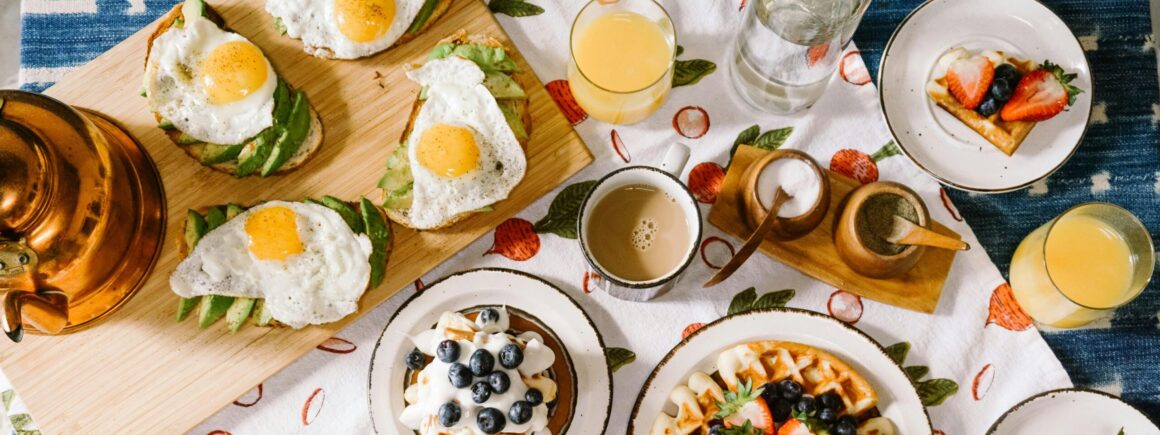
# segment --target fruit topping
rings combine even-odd
[[[817,419],[825,423],[829,424],[834,422],[837,418],[837,414],[835,410],[830,408],[821,408],[817,413]]]
[[[791,418],[792,405],[789,401],[782,399],[777,399],[769,405],[771,409],[771,413],[774,421],[780,424]]]
[[[527,390],[525,394],[525,400],[529,403],[534,406],[543,403],[543,395],[538,389],[532,388]]]
[[[486,376],[489,373],[494,369],[495,359],[491,353],[484,349],[477,349],[471,356],[469,360],[471,374],[478,377]]]
[[[460,355],[460,346],[455,340],[444,340],[437,345],[436,355],[439,360],[446,363],[451,363],[457,361]]]
[[[495,434],[501,432],[506,425],[505,417],[500,410],[493,408],[485,408],[478,413],[477,420],[477,425],[480,430],[481,431],[487,434]]]
[[[1025,75],[1018,83],[1011,98],[1000,112],[1003,121],[1041,121],[1049,119],[1060,113],[1068,106],[1074,104],[1076,96],[1083,91],[1070,83],[1076,78],[1076,74],[1065,73],[1062,68],[1046,60],[1040,68]]]
[[[452,363],[448,370],[448,378],[452,385],[457,388],[466,388],[472,382],[472,373],[468,367],[459,363]]]
[[[795,403],[801,398],[803,391],[802,385],[791,379],[786,379],[778,382],[778,390],[782,399]]]
[[[523,424],[531,420],[533,413],[533,405],[525,401],[516,401],[511,407],[508,412],[509,419],[515,424]]]
[[[803,396],[795,403],[794,407],[794,411],[808,415],[812,415],[817,409],[816,403],[814,397],[810,396]]]
[[[765,401],[761,396],[763,389],[752,390],[752,381],[746,381],[746,383],[738,385],[738,392],[728,391],[724,392],[724,402],[717,402],[716,405],[719,410],[712,418],[722,419],[727,428],[744,427],[747,423],[758,429],[762,429],[763,433],[772,435],[775,427],[770,409]]]
[[[791,419],[781,426],[776,435],[812,435],[813,433],[806,424],[799,420],[795,419]]]
[[[492,308],[485,308],[480,312],[479,317],[480,321],[484,324],[488,324],[496,322],[500,319],[500,313],[496,309]]]
[[[840,420],[832,426],[831,431],[832,435],[857,435],[857,429],[856,425],[851,423],[847,420]]]
[[[831,391],[822,394],[816,397],[816,399],[822,409],[830,409],[835,411],[839,411],[845,408],[841,398],[838,394]]]
[[[487,382],[480,381],[471,386],[472,398],[473,402],[479,404],[486,402],[490,397],[492,391]]]
[[[510,379],[506,373],[499,371],[495,371],[487,376],[487,382],[493,392],[500,394],[506,393],[511,384]]]
[[[767,383],[761,387],[761,395],[768,405],[772,408],[775,401],[780,398],[779,394],[779,390],[776,383],[771,382]]]
[[[1011,82],[1004,78],[996,78],[991,85],[989,92],[989,96],[995,100],[1001,102],[1005,102],[1009,100],[1014,90],[1014,83]]]
[[[437,417],[441,425],[445,427],[450,427],[456,424],[461,419],[461,409],[455,402],[447,402],[440,406],[437,412]]]
[[[709,431],[709,435],[724,435],[725,431],[723,424],[718,423],[711,426]]]
[[[406,367],[412,370],[416,370],[420,369],[424,366],[425,362],[425,356],[416,348],[411,351],[405,356],[405,363]]]
[[[524,356],[522,350],[515,344],[509,344],[500,349],[499,356],[499,361],[501,366],[508,369],[515,369],[523,362]]]
[[[951,63],[946,74],[946,78],[948,89],[953,96],[965,107],[972,110],[976,109],[983,101],[993,81],[995,72],[993,63],[987,57],[977,54],[972,56],[959,59]]]
[[[995,80],[1002,79],[1013,85],[1018,83],[1021,75],[1017,69],[1012,64],[1004,63],[995,67]]]

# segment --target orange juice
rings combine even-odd
[[[1024,311],[1039,322],[1057,327],[1073,327],[1082,325],[1105,315],[1109,310],[1125,303],[1136,295],[1142,287],[1137,276],[1138,256],[1123,233],[1107,220],[1096,215],[1084,213],[1068,213],[1031,233],[1018,247],[1013,257],[1010,270],[1011,287],[1015,297]],[[1148,264],[1148,277],[1152,274]]]
[[[666,15],[660,20],[628,9],[597,10],[610,7],[592,3],[584,8],[573,27],[572,40],[572,60],[569,67],[569,84],[576,102],[593,117],[612,123],[633,123],[642,120],[659,108],[671,87],[672,69],[675,47],[675,39],[671,24]],[[660,5],[650,2],[637,2],[652,5],[659,9]]]

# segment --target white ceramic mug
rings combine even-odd
[[[701,238],[703,226],[698,205],[693,195],[685,185],[678,179],[690,155],[689,147],[677,143],[670,146],[659,168],[650,166],[632,166],[617,170],[600,179],[588,193],[582,205],[577,230],[582,250],[591,272],[598,274],[601,278],[595,286],[617,298],[634,301],[647,301],[662,295],[672,288],[694,259]],[[690,235],[689,244],[685,249],[684,259],[677,267],[663,275],[646,281],[637,281],[621,278],[602,267],[592,254],[589,247],[591,243],[585,230],[595,206],[608,194],[624,186],[642,184],[654,187],[675,199],[685,214],[684,218]]]

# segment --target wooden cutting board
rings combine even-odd
[[[954,251],[938,249],[927,249],[917,266],[902,276],[890,279],[872,279],[856,273],[841,260],[833,243],[833,225],[839,203],[853,190],[860,186],[859,182],[827,170],[830,179],[831,189],[831,209],[819,227],[801,239],[787,242],[764,241],[759,249],[767,255],[805,274],[843,290],[888,304],[925,313],[933,313],[936,307],[955,255]],[[711,210],[708,221],[723,231],[743,241],[753,232],[742,216],[741,178],[748,166],[760,159],[767,151],[743,144],[736,151],[715,204]],[[941,224],[932,221],[933,231],[959,239],[959,235]]]
[[[201,331],[193,320],[174,322],[178,298],[168,289],[167,278],[178,262],[176,245],[187,208],[231,202],[249,204],[268,199],[293,199],[330,194],[349,200],[362,196],[378,199],[376,184],[384,170],[389,150],[400,137],[419,87],[404,77],[401,65],[423,61],[437,41],[459,29],[496,36],[515,52],[511,42],[481,0],[457,0],[433,28],[399,48],[359,61],[322,60],[305,55],[299,42],[277,34],[261,0],[210,3],[232,28],[262,47],[281,76],[307,93],[325,125],[325,144],[311,162],[289,175],[265,179],[249,178],[241,180],[202,167],[162,136],[140,93],[145,42],[155,26],[150,25],[45,91],[69,104],[95,109],[119,120],[146,147],[159,168],[167,195],[169,220],[163,252],[145,287],[115,314],[94,328],[59,337],[28,336],[18,345],[0,339],[0,365],[45,433],[170,433],[186,431],[284,367],[558,185],[593,161],[590,153],[539,82],[529,90],[533,128],[527,152],[528,174],[507,200],[448,229],[423,234],[392,225],[395,236],[385,283],[363,295],[359,312],[331,325],[301,329],[248,327],[229,335],[223,322]],[[518,65],[530,71],[526,62],[517,54]]]

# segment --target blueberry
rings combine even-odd
[[[490,397],[492,391],[489,385],[485,382],[481,381],[476,383],[471,386],[472,398],[473,402],[479,404],[486,402]]]
[[[474,376],[481,377],[485,376],[494,369],[495,359],[493,355],[484,349],[479,349],[472,354],[469,361],[471,371]]]
[[[448,377],[452,385],[458,388],[466,388],[472,382],[472,375],[469,368],[459,363],[453,363],[449,368],[448,373]]]
[[[709,435],[721,435],[723,434],[725,429],[723,425],[719,423],[710,427]]]
[[[821,408],[818,412],[817,416],[818,420],[828,424],[833,422],[837,419],[836,410],[829,408]]]
[[[815,399],[811,396],[803,396],[795,403],[794,410],[799,413],[809,415],[813,413],[817,410]]]
[[[770,382],[761,387],[761,396],[767,404],[772,405],[779,397],[779,390],[776,383]]]
[[[832,435],[857,435],[857,429],[856,424],[850,422],[843,419],[841,419],[836,423],[831,426],[831,431]]]
[[[503,347],[498,354],[500,365],[509,369],[515,369],[524,361],[524,355],[522,350],[516,344],[508,344]]]
[[[527,390],[524,396],[525,400],[534,406],[543,403],[543,396],[542,392],[535,388],[531,388]]]
[[[491,308],[487,308],[480,311],[479,318],[484,325],[488,324],[493,323],[498,321],[500,317],[498,310]]]
[[[1000,103],[993,98],[988,97],[977,107],[976,111],[981,115],[985,117],[990,116],[998,111],[1000,107]]]
[[[506,425],[505,417],[500,410],[493,408],[485,408],[478,413],[477,420],[477,425],[480,430],[486,434],[495,434],[501,432]]]
[[[1000,102],[1007,102],[1011,97],[1014,89],[1010,82],[1003,78],[996,78],[993,82],[989,90],[991,97]]]
[[[837,411],[841,410],[844,406],[841,397],[837,394],[831,391],[820,395],[816,398],[821,408]]]
[[[416,370],[421,369],[426,361],[425,356],[416,348],[409,352],[405,357],[405,363],[406,367],[412,370]]]
[[[487,376],[487,382],[490,387],[495,393],[502,394],[508,390],[510,386],[510,379],[506,373],[499,371],[495,371]]]
[[[529,403],[525,401],[516,401],[508,411],[508,416],[512,423],[517,424],[524,424],[531,420],[533,413],[533,406]]]
[[[780,424],[790,419],[792,407],[789,401],[782,399],[778,399],[770,404],[771,413],[774,421],[775,422]]]
[[[445,427],[450,427],[456,424],[461,417],[461,409],[456,403],[452,402],[445,403],[438,409],[437,414],[440,424]]]
[[[846,415],[837,419],[836,424],[846,424],[852,427],[857,428],[858,422],[856,418],[850,415]]]
[[[436,351],[436,355],[441,362],[450,363],[457,361],[460,355],[460,346],[455,340],[445,340],[440,342]]]
[[[1014,66],[1010,64],[1005,63],[996,67],[994,76],[996,80],[999,79],[1003,79],[1012,84],[1017,84],[1020,78],[1020,74]]]
[[[778,389],[782,398],[792,402],[796,402],[800,399],[803,392],[802,385],[791,379],[786,379],[778,382]]]

